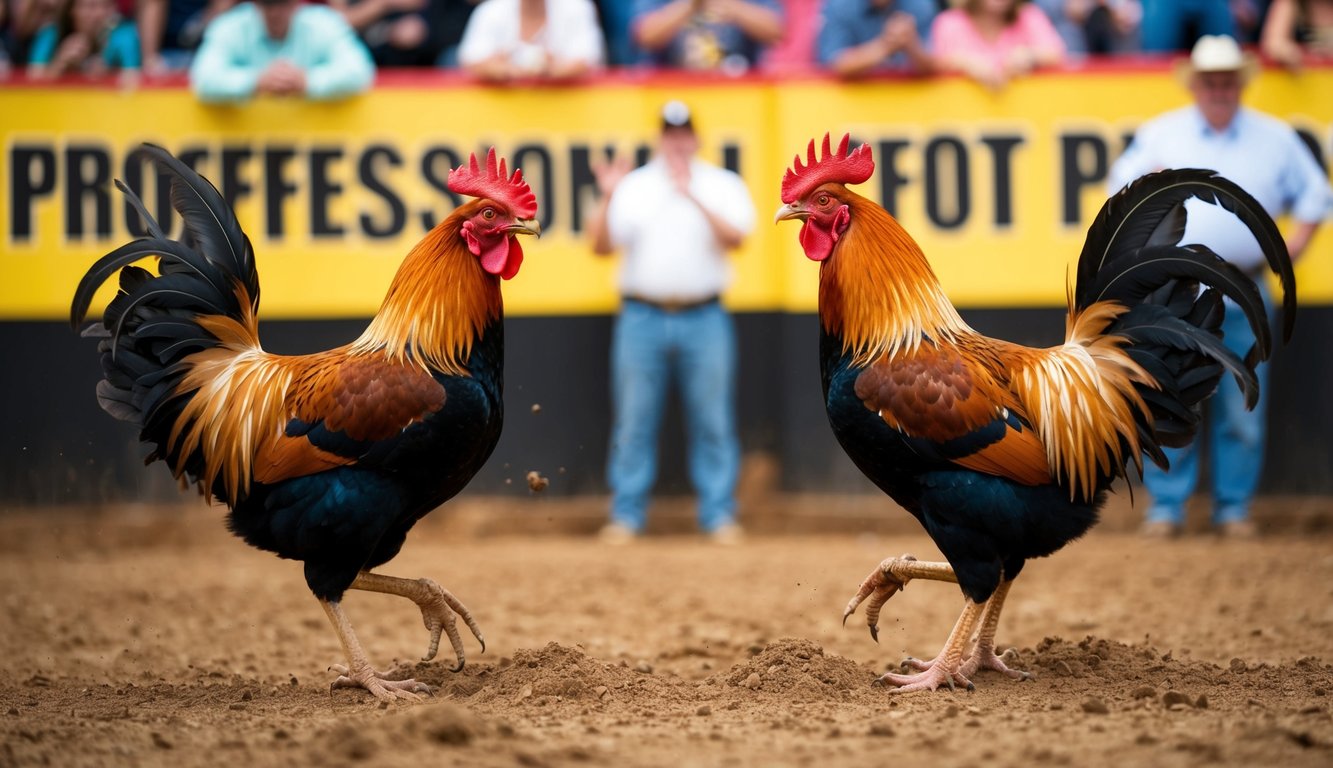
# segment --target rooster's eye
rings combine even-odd
[[[489,221],[495,218],[496,214],[494,209],[489,208],[485,208],[482,213],[483,218]]]
[[[822,194],[817,197],[816,204],[821,207],[826,206],[829,202],[830,197],[826,194]]]

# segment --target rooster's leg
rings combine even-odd
[[[414,680],[386,680],[383,674],[372,668],[339,602],[320,600],[335,629],[349,663],[347,667],[336,665],[331,668],[340,675],[332,684],[330,688],[353,687],[363,688],[382,701],[404,700],[421,701],[420,693],[430,693],[429,687]]]
[[[864,579],[858,591],[848,603],[843,616],[843,624],[863,600],[870,599],[866,604],[866,619],[872,638],[878,642],[878,618],[884,603],[905,586],[913,578],[943,581],[956,583],[957,579],[949,563],[919,561],[909,553],[898,557],[885,559]]]
[[[995,637],[1002,607],[1012,583],[1010,579],[1000,583],[991,597],[985,604],[981,617],[976,644],[969,658],[962,666],[961,673],[969,678],[980,669],[989,669],[997,671],[1014,679],[1025,680],[1033,679],[1033,675],[1028,672],[1009,668],[1000,657],[995,654]]]
[[[881,684],[897,686],[898,692],[906,692],[936,689],[943,684],[952,689],[957,684],[970,690],[974,687],[962,670],[964,652],[971,639],[984,605],[967,599],[964,609],[943,648],[934,660],[927,665],[924,670],[915,675],[901,675],[887,672],[876,681]]]
[[[423,622],[430,633],[430,645],[422,661],[429,661],[435,657],[438,651],[442,632],[447,634],[457,658],[457,665],[452,671],[461,671],[465,663],[465,655],[461,637],[456,626],[455,612],[461,617],[480,644],[483,654],[485,649],[485,641],[469,610],[447,590],[431,579],[407,579],[366,572],[361,572],[349,587],[355,589],[390,594],[408,598],[418,605],[422,612]]]

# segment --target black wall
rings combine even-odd
[[[93,391],[99,372],[93,341],[81,339],[64,324],[52,322],[0,322],[0,349],[5,357],[0,375],[0,506],[172,500],[180,494],[164,466],[144,468],[134,429],[99,410]],[[533,468],[551,477],[550,494],[604,493],[603,471],[609,427],[607,361],[611,324],[610,316],[575,317],[512,318],[507,321],[506,429],[494,456],[468,489],[471,494],[527,493],[524,475]],[[873,491],[835,444],[825,420],[819,388],[815,316],[761,313],[737,315],[742,357],[738,409],[745,451],[762,451],[780,459],[780,482],[785,489],[808,491]],[[1263,484],[1265,493],[1333,494],[1333,400],[1328,391],[1333,378],[1333,307],[1303,308],[1292,343],[1279,350],[1273,369],[1270,444]],[[965,311],[967,320],[984,333],[1026,344],[1049,345],[1061,342],[1064,326],[1063,309]],[[289,353],[314,351],[345,343],[361,332],[364,320],[265,322],[260,333],[268,350]],[[669,408],[662,448],[662,492],[688,491],[682,458],[684,442],[674,402]]]

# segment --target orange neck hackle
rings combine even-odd
[[[844,351],[852,353],[858,364],[865,364],[883,355],[912,350],[926,337],[939,341],[973,333],[951,303],[917,243],[893,217],[872,201],[848,191],[839,195],[851,208],[850,224],[830,257],[821,263],[819,312],[824,330],[842,338]]]
[[[487,326],[499,320],[503,312],[499,277],[487,273],[468,248],[460,233],[462,223],[481,208],[483,201],[472,201],[459,208],[424,237],[405,258],[391,284],[380,310],[362,336],[352,344],[352,351],[362,353],[382,352],[394,361],[409,363],[456,375],[465,373],[465,362],[475,342]]]

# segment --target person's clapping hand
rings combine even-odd
[[[891,15],[885,22],[880,35],[890,54],[906,49],[917,39],[918,35],[915,19],[908,13],[899,11]]]
[[[304,71],[287,60],[279,59],[271,64],[259,77],[256,88],[258,92],[282,96],[303,94],[306,86],[306,80]]]
[[[92,51],[91,44],[87,37],[81,34],[74,33],[68,35],[61,41],[53,58],[51,68],[54,74],[61,74],[67,72],[79,70],[82,64]]]
[[[599,194],[605,196],[612,194],[622,179],[633,169],[632,163],[628,157],[614,156],[599,161],[595,159],[591,162],[591,167]]]

